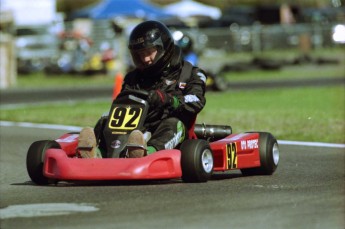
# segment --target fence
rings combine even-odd
[[[269,50],[280,49],[298,48],[303,43],[309,40],[311,48],[318,48],[331,47],[336,45],[332,39],[332,31],[335,24],[311,24],[275,25],[267,25],[255,24],[251,26],[240,26],[236,24],[233,24],[228,27],[214,28],[201,28],[181,29],[181,31],[189,33],[195,42],[195,47],[198,49],[203,49],[207,48],[214,49],[220,49],[228,51],[243,52],[257,52]],[[97,21],[94,25],[93,32],[91,36],[96,43],[95,47],[99,47],[99,44],[103,41],[110,41],[117,37],[112,28],[109,21]],[[172,30],[176,30],[176,28],[172,28]]]
[[[240,26],[233,24],[228,27],[218,28],[212,28],[185,30],[184,31],[191,35],[195,41],[197,49],[211,48],[212,49],[220,49],[233,52],[258,52],[278,49],[278,50],[310,46],[310,48],[322,48],[336,46],[332,39],[333,24],[305,24],[283,25],[267,25],[255,24],[251,26]]]

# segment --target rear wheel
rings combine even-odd
[[[182,143],[180,148],[181,152],[181,157],[182,179],[185,182],[205,182],[211,177],[213,170],[214,165],[213,160],[213,154],[208,142],[204,140],[187,140]]]
[[[216,75],[211,73],[208,73],[208,81],[210,85],[210,88],[215,91],[224,91],[228,89],[228,83],[224,76],[221,75],[221,72]]]
[[[260,132],[259,135],[259,146],[260,162],[261,166],[257,168],[241,169],[242,174],[245,175],[269,175],[273,174],[277,167],[279,162],[279,149],[277,141],[273,135],[269,133],[264,132]]]
[[[39,185],[46,185],[54,182],[50,179],[44,176],[43,171],[44,160],[45,154],[47,149],[53,148],[57,149],[61,148],[59,144],[55,141],[49,140],[44,140],[40,141],[37,141],[31,144],[27,153],[26,163],[27,169],[27,171],[30,177],[33,182]]]

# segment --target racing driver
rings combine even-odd
[[[203,70],[183,60],[181,49],[176,45],[168,28],[160,22],[156,21],[146,21],[137,25],[130,34],[128,47],[135,67],[135,69],[126,74],[121,92],[128,90],[144,90],[148,92],[148,97],[147,101],[150,106],[144,125],[144,129],[132,131],[128,138],[128,144],[145,146],[141,148],[128,149],[127,156],[131,158],[136,157],[142,157],[155,152],[159,150],[176,148],[184,140],[188,137],[188,129],[194,124],[196,116],[203,108],[206,102],[205,95],[205,88],[206,76]],[[94,131],[100,133],[96,125],[95,129],[88,127],[84,128],[80,133],[78,145],[82,158],[102,157],[97,148],[103,151],[106,147],[102,146],[102,141],[97,145]],[[150,133],[151,138],[145,138],[143,133]]]

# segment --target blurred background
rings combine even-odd
[[[201,0],[197,1],[187,0],[178,1],[174,0],[9,0],[1,0],[0,34],[1,58],[0,72],[2,89],[16,86],[18,78],[37,73],[43,74],[47,77],[66,74],[71,75],[100,75],[113,78],[118,73],[124,74],[131,66],[131,60],[127,51],[127,38],[132,28],[141,21],[151,19],[163,21],[172,31],[181,31],[192,38],[194,51],[200,56],[200,66],[213,74],[219,74],[228,71],[251,69],[256,66],[265,69],[276,69],[286,65],[309,63],[337,63],[339,59],[314,59],[309,55],[311,51],[344,47],[345,43],[345,0],[302,0],[298,1],[248,0]],[[283,55],[269,59],[260,57],[260,54],[271,51],[280,52],[285,50],[295,50],[298,54],[289,59]],[[234,62],[234,54],[245,54],[254,58]]]

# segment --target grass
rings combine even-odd
[[[24,75],[19,75],[17,81],[17,85],[13,88],[46,88],[69,87],[81,87],[98,86],[113,85],[114,81],[113,77],[101,74],[97,75],[88,76],[82,75],[72,74],[50,75],[48,76],[42,72],[32,74]]]
[[[344,101],[345,95],[345,90],[343,86],[332,86],[328,87],[304,88],[285,89],[253,90],[218,93],[212,92],[207,93],[207,105],[198,117],[197,123],[231,125],[235,133],[250,131],[267,131],[272,133],[279,139],[290,140],[328,142],[335,143],[345,143],[345,119],[345,105]],[[25,107],[12,110],[2,110],[0,116],[0,120],[18,121],[40,123],[51,123],[82,126],[93,126],[101,115],[109,110],[110,106],[110,101],[100,101],[98,102],[79,102],[75,103]]]
[[[224,75],[229,81],[234,82],[242,82],[259,81],[257,80],[264,81],[270,81],[274,80],[275,81],[284,79],[285,80],[304,79],[330,78],[338,78],[345,77],[344,65],[340,64],[332,65],[316,66],[313,64],[307,64],[303,66],[292,66],[284,67],[279,70],[270,70],[272,71],[265,70],[261,70],[245,72],[231,72]]]
[[[232,126],[234,132],[254,131],[267,131],[273,133],[278,139],[308,141],[334,142],[341,143],[345,143],[345,105],[344,101],[345,95],[345,90],[343,86],[335,86],[331,87],[327,87],[282,89],[228,92],[223,94],[212,93],[207,96],[207,106],[198,117],[198,122],[203,122],[211,124],[228,124]]]

